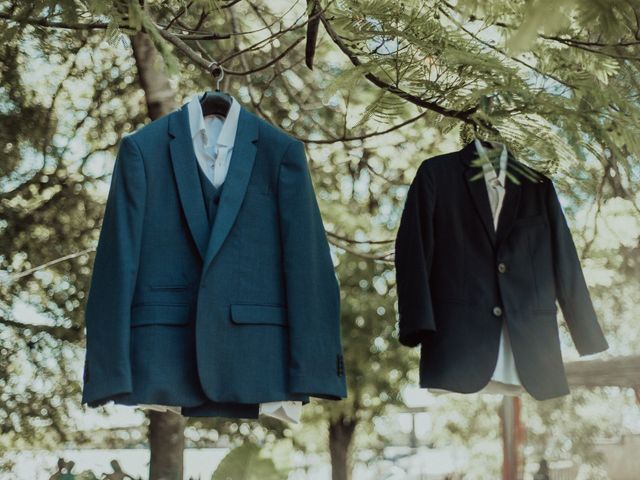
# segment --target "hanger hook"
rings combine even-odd
[[[214,78],[216,82],[216,91],[220,91],[220,83],[224,77],[224,70],[222,66],[218,62],[214,60],[208,65],[208,69]]]

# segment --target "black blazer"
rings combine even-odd
[[[434,157],[422,163],[409,190],[396,241],[395,259],[397,279],[400,343],[407,346],[421,345],[420,386],[466,393],[478,392],[489,382],[496,365],[502,323],[507,324],[516,365],[523,386],[535,398],[541,400],[569,393],[562,360],[556,316],[558,300],[576,347],[582,356],[609,348],[595,315],[573,241],[552,182],[540,173],[536,180],[531,180],[512,168],[517,164],[526,169],[509,153],[508,171],[519,179],[519,184],[509,179],[496,233],[494,228],[487,191],[481,169],[473,161],[477,155],[473,141],[459,151]]]

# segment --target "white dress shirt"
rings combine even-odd
[[[498,393],[508,395],[517,395],[523,391],[517,371],[508,333],[507,322],[503,320],[503,326],[500,338],[498,356],[495,370],[489,383],[482,391],[488,393]],[[490,161],[482,164],[486,186],[494,222],[494,227],[497,231],[498,221],[504,199],[505,193],[508,152],[506,146],[502,143],[498,175]],[[475,144],[478,154],[484,157],[486,152],[481,142],[476,138]]]
[[[206,176],[216,188],[223,184],[227,175],[234,145],[240,111],[240,104],[232,96],[232,103],[225,118],[213,115],[204,117],[200,103],[200,94],[195,94],[187,105],[190,127],[190,131],[197,160]],[[302,410],[302,401],[274,401],[260,404],[258,413],[294,423],[299,423]],[[180,414],[180,407],[176,406],[154,405],[140,405],[140,407],[164,411],[169,410]]]
[[[508,333],[507,322],[504,320],[500,338],[497,362],[492,376],[489,382],[480,392],[517,396],[524,391],[517,371]],[[495,229],[497,230],[498,222],[504,199],[505,193],[508,152],[506,147],[503,143],[499,164],[499,170],[497,174],[491,162],[486,161],[482,163],[483,173]],[[486,152],[481,142],[476,138],[475,143],[477,152],[481,158],[486,158]],[[448,392],[447,390],[432,388],[430,392],[439,394]]]

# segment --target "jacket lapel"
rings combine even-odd
[[[203,198],[199,184],[199,180],[197,168],[197,159],[193,147],[189,124],[187,104],[184,104],[180,109],[172,113],[169,118],[169,134],[171,135],[170,146],[171,161],[179,193],[182,208],[190,231],[202,260],[205,256],[209,230],[209,226]]]
[[[257,148],[258,128],[256,118],[241,106],[236,134],[228,171],[222,191],[219,205],[209,238],[204,259],[203,275],[218,252],[229,233],[236,219],[245,195],[253,167]]]
[[[492,245],[495,245],[496,239],[496,232],[494,226],[492,213],[484,178],[481,169],[472,164],[477,155],[474,143],[472,142],[459,152],[460,158],[466,168],[464,173],[468,189],[478,214]]]

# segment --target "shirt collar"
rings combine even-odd
[[[223,121],[222,128],[216,142],[216,146],[225,146],[229,147],[233,146],[235,139],[240,111],[240,103],[231,95],[231,105],[227,114]],[[200,103],[200,98],[201,94],[195,94],[188,104],[189,124],[192,139],[202,131],[206,137],[207,131],[205,121]]]
[[[505,144],[498,144],[503,148],[500,155],[499,172],[497,175],[491,163],[485,162],[483,164],[483,170],[486,178],[488,176],[490,179],[497,178],[502,186],[505,185],[507,161],[508,157],[508,151]],[[483,155],[487,152],[479,139],[475,139],[474,142],[477,151],[479,155]]]

